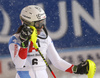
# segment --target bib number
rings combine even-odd
[[[36,58],[32,59],[32,65],[38,65],[38,60],[39,59]]]

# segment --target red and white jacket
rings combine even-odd
[[[9,43],[9,49],[13,63],[14,63],[17,71],[25,71],[29,69],[30,68],[32,68],[34,70],[39,70],[46,69],[46,65],[42,58],[38,52],[36,49],[35,51],[35,49],[32,42],[29,42],[29,44],[27,48],[24,48],[20,47],[21,41],[20,43],[19,34],[15,34],[10,38]],[[73,65],[67,62],[60,57],[57,52],[50,37],[49,36],[45,39],[42,39],[38,38],[37,40],[37,44],[41,52],[46,59],[46,55],[47,56],[54,66],[59,69],[63,71],[73,73],[72,70]]]

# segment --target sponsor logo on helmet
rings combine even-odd
[[[39,19],[41,19],[41,15],[42,17],[45,13],[41,14],[37,14],[36,17]]]

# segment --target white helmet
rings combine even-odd
[[[20,12],[20,17],[21,21],[28,25],[34,25],[35,20],[36,21],[39,21],[45,19],[46,17],[46,15],[44,11],[41,7],[34,5],[30,5],[22,9],[21,14]]]

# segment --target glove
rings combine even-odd
[[[21,42],[21,47],[25,48],[28,47],[28,43],[30,38],[31,38],[32,30],[29,26],[24,26],[20,33],[19,37]]]
[[[86,61],[81,62],[79,65],[74,65],[73,68],[73,72],[76,74],[88,74],[89,67],[89,63]]]
[[[32,40],[34,48],[37,49],[39,47],[36,45],[37,37],[37,31],[35,27],[33,26],[28,26],[33,30],[30,40],[31,42]]]

